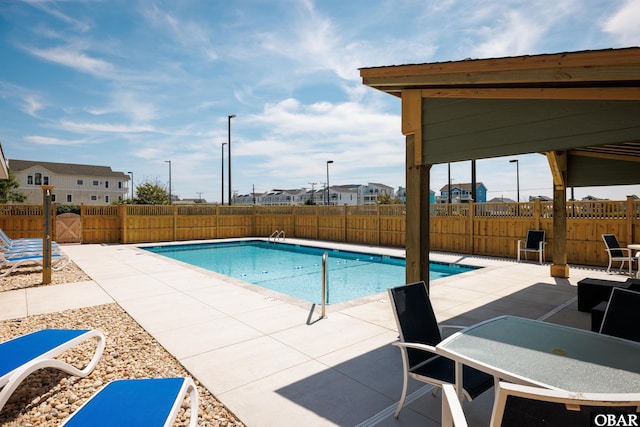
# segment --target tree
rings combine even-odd
[[[158,179],[154,182],[147,181],[141,184],[136,187],[136,196],[134,200],[135,204],[154,205],[158,205],[169,204],[169,197],[168,192],[165,186],[159,183]]]
[[[386,193],[383,193],[378,196],[377,201],[378,204],[391,204],[392,202],[390,195]]]
[[[0,203],[3,204],[14,202],[15,203],[23,203],[26,199],[26,195],[16,190],[20,187],[19,183],[16,179],[11,169],[8,169],[8,179],[4,180],[0,180]]]

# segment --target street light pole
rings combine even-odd
[[[519,161],[518,159],[514,159],[509,161],[510,163],[514,163],[516,164],[517,172],[517,201],[519,204],[520,200],[520,195],[519,176]]]
[[[228,144],[224,141],[221,145],[221,205],[224,205],[224,146]]]
[[[129,171],[130,172],[126,172],[131,175],[131,199],[133,202],[134,196],[134,183],[133,172]]]
[[[232,192],[231,187],[232,189],[231,176],[232,178],[231,171],[231,119],[236,117],[236,115],[234,114],[228,116],[228,185],[229,203],[227,204],[231,205],[231,196]]]
[[[330,193],[329,174],[329,164],[333,164],[333,160],[329,160],[325,163],[327,163],[326,167],[327,171],[327,201],[326,205],[329,205],[330,203]]]
[[[164,161],[169,164],[169,204],[172,204],[172,194],[171,183],[172,185],[171,178],[171,160]]]

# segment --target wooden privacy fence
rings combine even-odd
[[[146,205],[86,206],[81,206],[81,243],[137,243],[245,237],[267,237],[276,230],[283,230],[288,237],[344,242],[380,246],[405,247],[406,214],[405,205],[325,206],[296,206]],[[553,240],[553,203],[537,201],[526,203],[476,203],[432,205],[430,228],[431,250],[509,258],[515,258],[518,239],[525,239],[528,229],[545,229],[547,242],[545,256],[547,261],[552,260]],[[600,234],[615,233],[622,245],[640,242],[640,201],[629,197],[623,201],[603,201],[567,202],[567,261],[572,264],[593,265],[607,265],[608,259]],[[0,226],[12,237],[41,237],[43,228],[42,209],[41,205],[0,205]]]

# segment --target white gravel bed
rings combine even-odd
[[[31,316],[25,318],[0,321],[0,342],[45,328],[99,329],[106,336],[106,348],[94,371],[85,378],[78,378],[54,369],[43,369],[27,377],[14,393],[0,413],[0,427],[57,426],[101,387],[112,380],[119,379],[183,376],[190,376],[183,366],[161,346],[117,304],[105,305]],[[198,425],[219,427],[245,426],[205,388],[196,381],[200,400],[199,406]],[[3,291],[41,285],[42,274],[41,267],[25,269],[0,280],[0,299]],[[95,340],[62,353],[58,358],[81,368],[87,365],[95,351]],[[91,280],[78,266],[71,264],[59,272],[53,272],[52,284],[68,283]],[[187,397],[176,421],[176,426],[187,426],[190,414]]]

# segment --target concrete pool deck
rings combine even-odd
[[[430,387],[418,382],[411,382],[408,400],[398,420],[393,418],[402,383],[402,366],[399,350],[389,344],[397,339],[397,329],[386,293],[349,303],[328,306],[327,318],[319,320],[320,308],[275,294],[214,273],[138,249],[136,245],[64,245],[63,250],[94,280],[87,282],[3,292],[0,301],[0,320],[68,309],[116,302],[125,310],[228,408],[249,426],[298,425],[313,426],[379,426],[440,425],[440,395],[431,397]],[[590,315],[576,310],[576,283],[583,278],[590,277],[624,281],[624,276],[607,274],[604,269],[572,267],[569,280],[549,277],[549,265],[455,254],[433,253],[432,260],[482,266],[486,268],[430,282],[430,294],[439,321],[459,325],[468,325],[499,315],[508,314],[549,321],[589,329]],[[488,424],[493,394],[486,393],[477,400],[463,403],[470,425]],[[327,242],[330,246],[360,251],[374,248]],[[403,249],[375,248],[389,255],[404,256]],[[324,244],[305,240],[287,239],[288,243]]]

